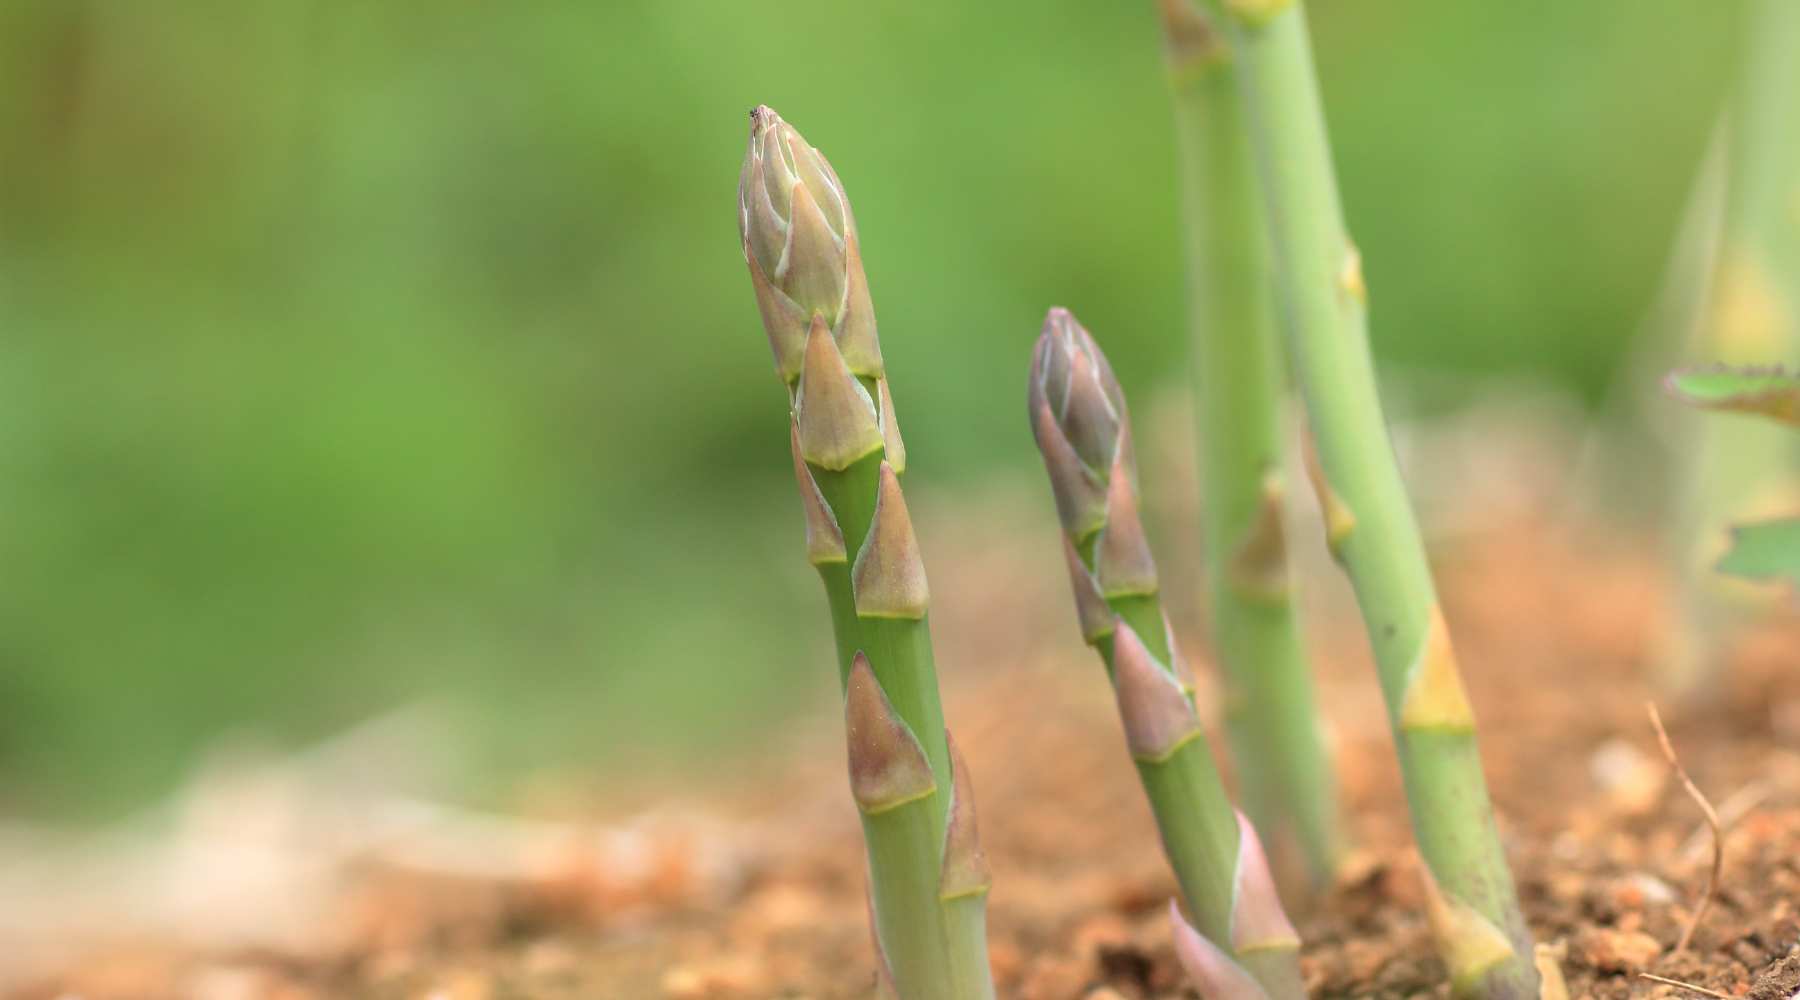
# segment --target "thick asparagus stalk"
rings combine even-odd
[[[1373,645],[1419,846],[1427,867],[1437,943],[1457,995],[1497,998],[1533,997],[1539,991],[1531,944],[1493,819],[1477,747],[1474,718],[1467,702],[1419,533],[1387,434],[1367,343],[1366,294],[1358,254],[1345,231],[1302,5],[1298,0],[1208,0],[1223,26],[1239,71],[1286,319],[1287,342],[1317,443],[1323,507],[1334,515],[1328,528],[1334,553],[1349,574]]]
[[[1189,0],[1160,0],[1182,168],[1192,348],[1204,491],[1203,532],[1213,635],[1229,681],[1228,730],[1245,810],[1267,841],[1283,877],[1318,889],[1330,879],[1338,856],[1334,783],[1320,734],[1314,694],[1291,588],[1283,525],[1282,418],[1286,381],[1279,349],[1273,282],[1254,164],[1239,102],[1237,74],[1215,29]]]
[[[1283,911],[1255,830],[1230,803],[1194,707],[1189,683],[1158,594],[1157,572],[1139,516],[1136,476],[1125,398],[1098,346],[1067,310],[1051,309],[1034,352],[1028,396],[1033,432],[1046,465],[1064,533],[1064,547],[1083,638],[1100,652],[1113,685],[1128,745],[1155,816],[1167,854],[1199,931],[1182,954],[1204,995],[1218,1000],[1303,997],[1297,959],[1298,939]],[[1176,909],[1177,934],[1187,927]]]
[[[790,390],[792,453],[805,517],[807,555],[825,582],[843,681],[851,789],[861,814],[866,843],[879,985],[886,995],[905,1000],[992,1000],[985,931],[986,864],[979,847],[969,776],[949,744],[938,696],[928,624],[929,589],[900,482],[905,455],[884,370],[853,218],[841,184],[827,161],[769,107],[753,111],[750,140],[738,190],[743,249],[778,372]]]

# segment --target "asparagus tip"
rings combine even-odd
[[[876,815],[932,794],[936,788],[928,760],[915,735],[893,707],[863,652],[856,652],[846,687],[845,708],[849,771],[853,796],[862,812]]]

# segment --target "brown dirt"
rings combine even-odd
[[[1572,998],[1699,996],[1637,977],[1647,971],[1734,997],[1789,998],[1800,988],[1800,653],[1800,617],[1780,610],[1730,642],[1717,677],[1694,698],[1661,703],[1684,764],[1729,821],[1719,898],[1684,954],[1672,952],[1711,861],[1699,813],[1669,776],[1643,712],[1665,610],[1656,561],[1630,549],[1605,551],[1538,522],[1514,522],[1503,531],[1438,547],[1446,609],[1481,725],[1491,790],[1532,929],[1561,964]],[[13,995],[17,997],[383,997],[866,998],[872,979],[857,828],[844,790],[835,720],[827,712],[684,795],[684,814],[622,873],[581,852],[522,879],[489,880],[368,866],[341,903],[337,945],[314,951],[177,949],[148,942],[112,946]],[[973,560],[934,574],[937,634],[950,718],[974,774],[995,881],[990,910],[993,964],[1003,996],[1020,1000],[1138,1000],[1189,996],[1172,959],[1162,909],[1172,890],[1097,667],[1062,614],[1069,610],[1053,548],[934,523],[929,560],[966,543]],[[1361,640],[1336,583],[1311,595],[1321,677],[1354,844],[1337,884],[1300,920],[1305,968],[1313,996],[1443,997],[1443,972],[1430,947],[1386,725]]]

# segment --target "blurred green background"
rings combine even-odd
[[[1031,469],[1021,371],[1045,306],[1069,304],[1102,336],[1132,391],[1179,383],[1183,370],[1173,153],[1151,0],[988,0],[981,2],[621,0],[593,3],[13,0],[0,6],[0,811],[69,816],[112,815],[173,785],[220,735],[249,727],[297,744],[422,697],[456,707],[481,797],[548,761],[604,776],[713,748],[830,695],[820,597],[800,553],[782,406],[736,241],[733,195],[750,106],[771,103],[830,156],[854,199],[884,342],[921,488],[940,498]],[[1373,290],[1375,347],[1386,363],[1478,375],[1538,375],[1596,402],[1643,313],[1729,76],[1740,14],[1735,4],[1653,0],[1444,4],[1441,0],[1317,0],[1313,26],[1342,185]]]

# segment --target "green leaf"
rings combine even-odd
[[[1800,374],[1790,373],[1779,367],[1730,367],[1722,366],[1674,371],[1665,378],[1665,388],[1679,400],[1703,409],[1739,411],[1766,416],[1785,423],[1800,425]]]
[[[1720,572],[1748,578],[1786,577],[1789,581],[1800,582],[1800,517],[1748,523],[1732,527],[1732,546],[1716,567]]]

